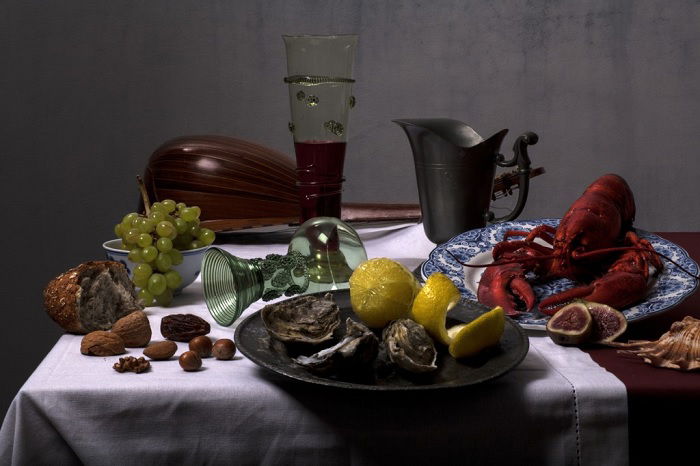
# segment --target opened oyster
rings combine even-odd
[[[270,335],[279,340],[288,343],[318,344],[331,339],[334,331],[340,324],[339,308],[333,300],[332,295],[329,293],[322,297],[311,295],[304,295],[280,302],[266,305],[261,311],[262,320]]]
[[[382,336],[389,359],[400,368],[413,373],[423,373],[432,371],[437,369],[436,361],[437,357],[437,352],[432,339],[428,334],[423,326],[410,319],[398,319],[389,324],[383,331]]]
[[[362,324],[348,318],[346,322],[346,332],[340,342],[333,346],[320,351],[310,356],[300,356],[294,359],[294,362],[314,372],[321,373],[327,373],[332,371],[339,372],[366,367],[370,365],[377,355],[379,343],[377,338],[369,328]]]

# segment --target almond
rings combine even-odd
[[[146,346],[149,342],[152,334],[151,327],[145,312],[141,311],[135,311],[131,313],[115,322],[112,328],[112,332],[119,335],[123,339],[125,347],[141,347]]]
[[[81,353],[86,355],[105,356],[111,356],[125,353],[125,346],[122,339],[119,335],[106,331],[94,331],[84,336],[81,342]]]
[[[154,343],[150,344],[148,347],[144,349],[143,354],[151,359],[156,360],[164,360],[168,359],[174,355],[177,350],[177,344],[172,341],[161,341]]]

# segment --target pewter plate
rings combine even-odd
[[[421,265],[420,271],[423,279],[435,272],[440,272],[449,276],[461,292],[464,299],[475,300],[479,281],[484,269],[464,267],[455,260],[453,255],[463,263],[478,264],[486,264],[492,261],[492,249],[495,244],[503,239],[504,232],[508,230],[521,230],[528,231],[541,224],[557,227],[560,219],[538,219],[540,220],[504,222],[465,232],[436,247],[430,254],[428,260]],[[673,308],[694,292],[698,285],[698,281],[667,261],[664,261],[664,269],[651,286],[645,299],[637,305],[622,310],[628,321],[632,322],[644,319]],[[636,233],[642,238],[647,239],[657,251],[671,258],[693,274],[698,275],[698,264],[692,260],[683,248],[667,240],[647,231],[636,229]],[[533,282],[533,289],[538,301],[576,285],[573,281],[566,279]],[[534,330],[544,330],[549,317],[536,310],[514,318],[523,328]]]
[[[350,389],[379,391],[406,390],[426,390],[474,385],[499,377],[519,365],[529,350],[529,341],[524,331],[518,324],[507,318],[504,333],[499,344],[471,358],[456,360],[447,353],[446,348],[438,348],[437,370],[429,374],[418,375],[408,374],[384,363],[380,357],[365,373],[342,377],[319,376],[294,363],[291,358],[299,354],[309,354],[315,351],[307,349],[304,353],[296,352],[288,346],[270,337],[263,323],[259,311],[247,317],[237,327],[234,336],[238,350],[257,365],[289,378],[317,385]],[[470,301],[464,301],[453,308],[448,315],[448,326],[470,321],[488,310],[486,307]],[[342,323],[349,317],[358,320],[351,308],[348,290],[332,291],[335,300],[339,307]]]

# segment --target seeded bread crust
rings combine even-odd
[[[72,333],[85,334],[96,329],[91,327],[89,322],[82,322],[79,308],[82,292],[80,280],[88,271],[94,270],[98,272],[109,269],[113,274],[119,271],[126,273],[125,265],[114,261],[88,261],[68,270],[50,281],[43,293],[45,309],[50,317],[65,330]],[[114,321],[136,310],[142,310],[141,306],[121,310]],[[130,279],[127,285],[131,287],[129,291],[137,302],[137,293]]]

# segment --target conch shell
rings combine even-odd
[[[700,320],[687,316],[681,321],[674,322],[671,326],[670,330],[654,341],[638,340],[633,340],[626,343],[612,342],[607,344],[614,347],[625,348],[618,353],[640,356],[647,363],[657,367],[661,367],[687,371],[700,369]]]

